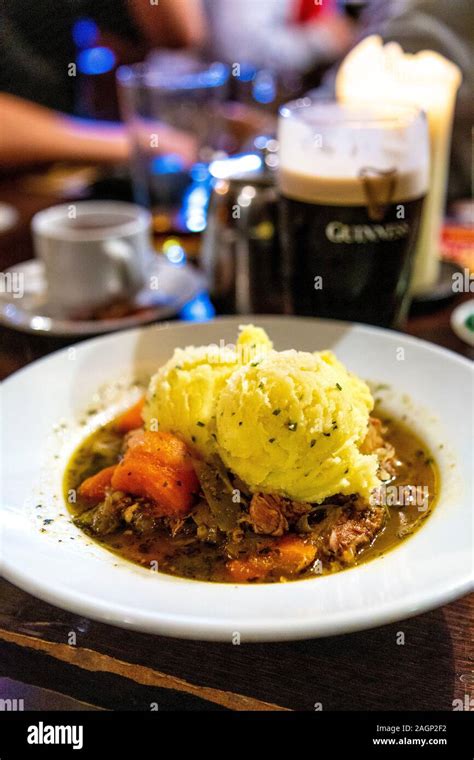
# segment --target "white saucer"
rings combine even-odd
[[[29,333],[57,336],[80,336],[101,334],[131,327],[174,316],[190,301],[207,288],[205,278],[196,269],[186,264],[176,265],[157,255],[149,274],[159,279],[159,291],[147,287],[140,291],[132,302],[132,308],[144,310],[121,318],[86,320],[74,320],[61,317],[56,314],[48,301],[47,285],[42,262],[35,259],[22,262],[7,269],[4,274],[20,278],[23,292],[21,296],[11,292],[0,292],[0,323],[10,328]]]

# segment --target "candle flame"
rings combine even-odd
[[[366,38],[349,53],[340,66],[336,80],[336,98],[342,102],[372,102],[405,104],[419,107],[428,111],[435,104],[446,103],[446,99],[455,95],[462,78],[460,69],[453,63],[438,53],[430,50],[421,51],[415,54],[406,53],[398,43],[390,42],[384,45],[381,36],[373,35]]]

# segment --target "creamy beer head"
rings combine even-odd
[[[360,206],[365,205],[374,194],[380,203],[412,200],[425,196],[428,187],[429,165],[428,147],[425,139],[426,125],[419,111],[413,108],[344,105],[330,102],[314,102],[304,99],[281,107],[279,123],[280,164],[279,180],[281,192],[287,197],[309,203]]]
[[[281,236],[286,308],[298,314],[336,318],[392,326],[400,321],[407,304],[406,299],[412,266],[412,253],[429,176],[429,146],[426,119],[419,110],[409,107],[356,106],[305,99],[281,107],[279,123],[280,166],[279,171]]]

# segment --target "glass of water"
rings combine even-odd
[[[219,63],[206,64],[186,54],[168,52],[157,54],[144,63],[120,67],[117,73],[120,107],[132,141],[132,171],[135,199],[138,203],[150,207],[155,215],[158,208],[173,206],[173,200],[180,197],[188,184],[191,158],[206,165],[219,148],[219,141],[223,133],[221,107],[227,93],[229,70],[226,65]]]

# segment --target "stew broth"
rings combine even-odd
[[[197,541],[195,536],[184,530],[173,537],[165,527],[140,535],[126,527],[100,538],[92,536],[97,542],[123,558],[149,569],[187,578],[218,582],[232,582],[227,565],[233,549],[227,544],[224,552],[222,543],[213,544]],[[438,476],[434,461],[423,442],[402,422],[378,416],[386,428],[385,440],[394,446],[398,462],[396,475],[389,484],[396,487],[410,486],[422,489],[428,500],[421,512],[418,503],[388,506],[385,524],[370,545],[358,554],[353,564],[357,565],[381,556],[395,547],[422,524],[432,510],[436,497]],[[115,423],[111,422],[88,437],[74,453],[65,474],[64,485],[65,500],[72,515],[75,519],[91,507],[77,495],[78,486],[88,477],[107,467],[116,463],[122,448],[124,436],[116,430]],[[250,550],[264,551],[276,540],[270,536],[261,536],[250,532],[245,538],[245,547]],[[307,578],[344,569],[339,563],[333,562],[327,566],[305,569],[297,578]],[[264,582],[295,580],[295,576],[286,577],[281,573],[267,577]]]

